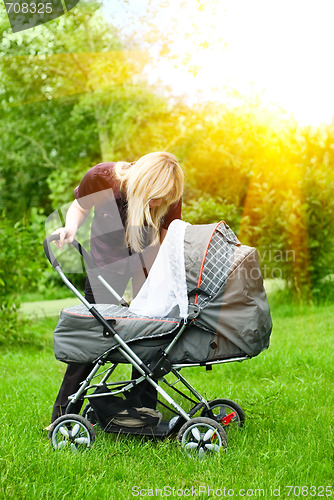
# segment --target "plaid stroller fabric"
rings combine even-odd
[[[235,264],[234,262],[235,248],[236,245],[241,245],[234,233],[225,225],[219,225],[214,232],[210,241],[205,259],[201,276],[201,287],[206,294],[199,295],[197,303],[200,307],[204,307],[207,302],[218,293],[219,289],[225,286],[228,278]],[[243,247],[245,255],[247,252],[249,247]]]

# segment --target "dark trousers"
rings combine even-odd
[[[68,397],[78,391],[81,382],[85,380],[93,368],[94,364],[68,364],[63,380],[53,407],[51,422],[55,421],[59,416],[64,415],[69,402]],[[155,389],[149,382],[145,380],[139,386],[132,389],[132,394],[138,396],[140,403],[143,407],[156,408],[157,394]],[[96,303],[93,292],[88,279],[86,279],[85,296],[86,300],[91,303]],[[82,401],[79,401],[73,405],[70,412],[73,413],[79,413],[82,406]],[[132,373],[132,378],[138,378],[140,375],[138,371],[133,368]],[[113,298],[111,296],[108,302],[112,303]]]

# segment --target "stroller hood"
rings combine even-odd
[[[197,310],[194,325],[214,333],[216,347],[212,353],[213,359],[220,359],[224,354],[227,341],[232,343],[249,356],[254,356],[269,346],[269,340],[272,328],[272,324],[269,307],[263,284],[263,280],[258,261],[256,249],[241,244],[233,232],[225,222],[216,224],[193,226],[187,226],[184,245],[187,286],[190,304]]]

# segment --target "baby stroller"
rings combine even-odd
[[[165,438],[176,435],[186,453],[192,456],[217,452],[227,446],[226,430],[230,425],[242,426],[245,418],[244,411],[233,401],[221,398],[208,401],[180,374],[182,368],[204,366],[210,371],[215,364],[248,360],[268,348],[272,325],[269,308],[255,249],[241,244],[226,223],[199,225],[187,225],[184,235],[184,261],[188,308],[186,317],[147,317],[132,313],[126,305],[90,304],[65,276],[50,247],[50,242],[59,238],[59,234],[45,238],[44,247],[47,258],[66,284],[83,304],[62,310],[54,335],[55,358],[66,363],[95,363],[92,371],[76,393],[71,396],[65,414],[54,422],[48,434],[54,449],[70,448],[74,451],[91,447],[95,439],[95,425],[99,425],[105,432]],[[147,380],[176,416],[170,420],[161,420],[161,414],[153,409],[140,408],[132,396],[134,387],[137,391]],[[129,363],[140,373],[136,379],[110,382],[110,378],[118,364]],[[185,411],[165,389],[166,386],[192,404],[190,411]],[[93,265],[91,258],[78,242],[71,243],[83,257],[88,267]],[[168,381],[169,372],[191,393],[191,398]],[[71,410],[78,400],[87,400],[82,415],[74,414]],[[99,383],[92,383],[99,373]],[[99,280],[111,288],[100,275]]]

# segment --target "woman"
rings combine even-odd
[[[94,215],[91,231],[91,253],[95,263],[105,278],[121,297],[131,276],[132,278],[134,295],[138,292],[152,263],[159,244],[165,237],[169,224],[175,219],[181,218],[181,208],[184,178],[182,170],[174,155],[166,152],[154,152],[146,155],[133,163],[103,163],[95,166],[88,171],[75,191],[75,200],[68,210],[65,227],[54,232],[60,234],[60,240],[56,244],[61,248],[64,243],[72,243],[77,232],[94,206]],[[51,423],[64,413],[68,402],[68,396],[76,392],[81,381],[85,379],[92,369],[91,365],[69,364],[53,408]],[[108,291],[94,279],[94,272],[86,279],[85,298],[92,303],[117,303]],[[141,384],[149,394],[141,397],[142,406],[155,407],[155,397],[149,384]],[[80,412],[81,401],[72,411]],[[133,377],[138,376],[133,371]]]

